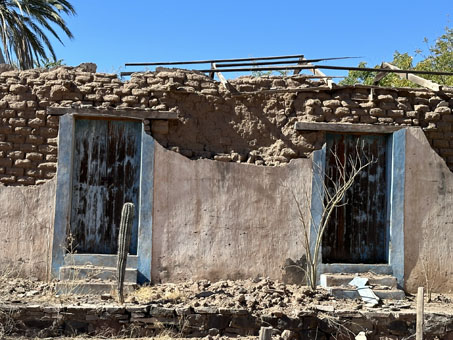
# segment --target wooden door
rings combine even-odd
[[[70,227],[73,240],[73,245],[78,253],[113,254],[117,252],[117,241],[122,207],[125,202],[132,202],[136,206],[130,249],[130,254],[137,254],[138,209],[140,181],[141,149],[141,123],[132,121],[81,119],[77,119],[75,125],[74,151],[72,185],[72,205]]]
[[[376,161],[363,170],[356,178],[352,186],[347,192],[343,201],[343,206],[337,207],[334,211],[322,239],[322,255],[323,263],[362,263],[371,264],[388,263],[388,232],[386,208],[386,137],[381,135],[333,135],[327,135],[326,156],[326,176],[325,185],[332,190],[333,184],[329,177],[338,183],[339,175],[337,164],[332,149],[337,155],[339,160],[343,165],[349,155],[357,156],[357,145],[369,159],[374,158]]]

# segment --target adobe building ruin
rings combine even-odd
[[[66,255],[70,233],[78,253],[116,253],[112,229],[124,199],[133,200],[138,210],[132,248],[138,258],[139,281],[166,282],[205,278],[212,280],[266,276],[281,280],[296,280],[285,267],[289,260],[297,262],[304,256],[303,231],[294,197],[298,197],[307,216],[312,212],[315,219],[320,201],[313,189],[315,183],[324,181],[313,169],[326,166],[325,142],[341,136],[362,136],[364,140],[376,138],[385,152],[380,171],[386,175],[369,183],[380,196],[381,207],[369,212],[382,222],[383,243],[374,248],[383,249],[374,264],[372,255],[363,264],[353,258],[337,261],[335,256],[321,265],[322,271],[355,271],[366,265],[367,270],[395,275],[400,285],[410,292],[424,284],[424,267],[434,268],[431,279],[439,293],[453,290],[452,232],[453,214],[453,104],[452,93],[435,93],[425,89],[397,89],[362,86],[337,86],[327,89],[320,83],[299,75],[287,77],[241,77],[230,82],[239,93],[234,93],[202,73],[177,69],[158,69],[154,72],[137,73],[124,83],[113,74],[96,73],[91,64],[74,67],[62,67],[48,71],[8,71],[0,74],[0,266],[14,265],[25,274],[45,279],[57,276]]]

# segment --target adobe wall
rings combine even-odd
[[[89,105],[98,107],[149,108],[156,110],[170,110],[180,113],[177,121],[154,121],[146,127],[161,145],[193,159],[206,158],[222,161],[244,162],[260,165],[275,165],[286,164],[291,159],[305,157],[323,144],[323,132],[297,132],[294,128],[295,121],[340,122],[418,126],[422,127],[433,149],[446,161],[448,166],[453,170],[453,116],[451,112],[453,100],[440,98],[429,92],[404,91],[377,89],[370,101],[370,88],[352,87],[341,87],[327,91],[315,90],[322,83],[308,80],[302,76],[280,77],[242,77],[230,82],[243,94],[235,97],[219,83],[200,73],[180,70],[160,69],[156,72],[133,75],[130,81],[121,82],[115,74],[94,73],[94,64],[82,64],[79,68],[63,67],[50,71],[9,71],[0,73],[0,183],[8,185],[28,185],[39,184],[54,177],[56,171],[57,151],[58,117],[46,115],[46,108],[53,106]],[[280,93],[254,94],[249,93],[260,90],[285,91]]]
[[[419,286],[426,286],[426,275],[434,291],[453,292],[453,254],[453,175],[446,165],[443,159],[432,150],[426,138],[420,129],[408,129],[406,136],[406,166],[405,189],[405,283],[407,290],[415,292]]]
[[[264,274],[277,278],[285,276],[280,270],[286,258],[299,259],[303,250],[296,240],[301,229],[295,226],[297,218],[290,192],[279,184],[281,178],[286,184],[311,185],[311,169],[309,155],[323,144],[325,135],[321,132],[299,132],[294,129],[295,121],[339,122],[398,125],[422,128],[408,134],[406,169],[405,216],[405,274],[407,287],[412,290],[423,281],[421,260],[417,258],[418,251],[433,264],[442,266],[437,282],[443,282],[452,272],[447,256],[451,253],[451,221],[453,150],[453,100],[437,97],[433,93],[404,90],[376,89],[371,99],[369,87],[341,87],[326,91],[315,89],[322,83],[308,80],[302,76],[282,77],[242,77],[230,82],[243,94],[235,97],[216,81],[196,72],[163,69],[133,76],[130,81],[122,82],[113,74],[94,73],[90,64],[76,68],[64,67],[49,71],[9,71],[0,74],[0,197],[2,204],[0,226],[2,255],[9,261],[25,261],[31,274],[47,272],[44,263],[48,255],[48,228],[52,226],[55,176],[57,157],[58,118],[46,115],[46,108],[53,106],[87,105],[109,108],[146,108],[179,112],[179,119],[172,121],[145,121],[147,131],[156,139],[156,155],[153,232],[153,279],[159,281],[178,280],[188,276],[217,278],[226,273],[233,278],[246,277]],[[259,253],[253,266],[243,266],[254,251]],[[232,229],[209,234],[208,228],[218,228],[222,225]],[[298,194],[303,195],[306,187],[297,187]],[[259,90],[270,90],[274,93],[252,93]],[[431,242],[424,242],[424,233],[428,233]]]
[[[152,273],[152,282],[174,282],[195,279],[241,279],[265,276],[278,280],[297,281],[293,268],[284,269],[289,258],[296,262],[304,255],[303,240],[303,227],[299,220],[297,205],[292,193],[298,197],[305,215],[309,217],[309,199],[303,199],[311,197],[312,165],[310,159],[300,159],[291,161],[286,167],[260,167],[207,160],[189,160],[156,144],[155,161],[153,216]]]
[[[51,180],[41,186],[14,187],[0,186],[0,200],[1,204],[0,215],[0,272],[8,272],[20,274],[29,277],[33,276],[45,281],[50,271],[50,260],[52,252],[52,244],[56,180]]]

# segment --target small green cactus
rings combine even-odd
[[[125,273],[126,269],[127,257],[129,250],[132,228],[132,224],[134,217],[134,210],[135,208],[133,203],[124,203],[122,210],[120,226],[118,244],[118,250],[117,273],[117,287],[118,297],[120,304],[124,303],[124,299],[123,292]]]

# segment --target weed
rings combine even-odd
[[[146,303],[152,301],[180,302],[184,302],[187,298],[187,294],[179,289],[175,286],[168,288],[169,287],[163,289],[155,286],[146,285],[141,287],[131,294],[129,298],[135,298],[139,302]]]

